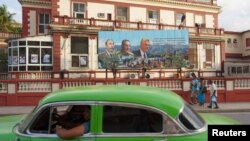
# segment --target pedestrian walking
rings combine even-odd
[[[197,95],[198,101],[200,106],[204,106],[205,100],[205,94],[207,91],[207,87],[205,86],[205,82],[203,78],[200,78],[199,88],[198,97]]]
[[[212,80],[208,80],[208,82],[210,90],[210,104],[206,107],[211,108],[213,107],[213,102],[215,105],[214,109],[218,109],[219,107],[217,101],[217,87]]]
[[[191,89],[190,104],[192,104],[190,105],[197,104],[197,96],[199,88],[198,87],[199,83],[198,79],[195,74],[196,73],[191,73],[192,78],[193,78],[191,82]]]

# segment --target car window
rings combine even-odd
[[[56,125],[59,125],[66,129],[70,129],[84,123],[85,122],[83,106],[87,107],[85,106],[87,105],[60,105],[58,106],[54,106],[45,108],[45,109],[36,116],[34,121],[31,125],[29,129],[30,134],[31,133],[46,134],[55,134],[55,129]]]
[[[205,122],[204,121],[192,108],[187,105],[185,105],[183,111],[180,113],[179,118],[180,121],[187,129],[192,130],[197,130],[203,128],[205,126]]]
[[[58,125],[59,125],[65,129],[69,129],[68,130],[78,126],[84,123],[84,122],[88,122],[90,121],[86,121],[84,114],[84,110],[87,105],[72,105],[70,106],[59,106],[54,108],[52,119],[52,128],[51,132],[54,133],[55,133],[55,130],[53,130],[57,124]],[[90,109],[89,105],[88,108],[89,109]]]
[[[163,131],[163,117],[161,114],[154,112],[150,110],[131,107],[113,106],[104,106],[103,115],[103,132],[106,133],[159,133]]]
[[[164,129],[164,133],[169,134],[184,134],[185,132],[175,121],[174,123],[174,119],[169,118],[167,115],[165,116],[164,117],[164,125],[165,125]]]
[[[49,133],[49,121],[48,123],[50,116],[50,108],[47,108],[45,109],[41,112],[39,114],[36,118],[32,125],[31,124],[30,131],[32,133],[47,134]]]

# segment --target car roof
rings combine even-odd
[[[46,104],[57,102],[61,102],[84,101],[90,101],[113,102],[117,102],[137,104],[144,105],[156,108],[161,110],[167,113],[173,117],[179,116],[180,109],[185,105],[181,97],[175,93],[166,89],[156,88],[145,86],[123,85],[102,85],[98,86],[96,85],[94,86],[89,86],[70,88],[62,89],[58,91],[53,92],[49,94],[41,100],[38,106],[39,107]]]

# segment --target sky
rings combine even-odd
[[[217,0],[218,5],[222,7],[221,12],[219,15],[219,26],[220,28],[224,28],[227,31],[239,31],[239,32],[243,31],[250,30],[250,9],[249,11],[250,5],[250,0]]]
[[[219,28],[223,28],[227,31],[233,31],[240,32],[248,30],[250,30],[250,9],[249,11],[250,4],[250,0],[217,0],[218,5],[222,7],[221,12],[219,16]],[[21,4],[17,1],[19,0],[1,0],[0,3],[0,5],[5,4],[10,12],[12,13],[16,13],[16,15],[14,17],[15,20],[21,23],[22,21]]]

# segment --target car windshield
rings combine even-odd
[[[179,115],[179,120],[187,129],[195,131],[196,130],[198,130],[204,127],[205,125],[205,123],[203,119],[188,105],[185,105],[182,112]]]

